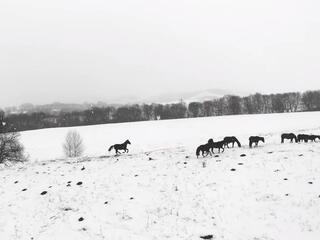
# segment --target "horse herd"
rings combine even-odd
[[[220,154],[220,150],[221,148],[223,153],[225,147],[229,148],[229,144],[232,143],[232,147],[234,147],[235,143],[237,143],[238,147],[241,147],[241,143],[239,141],[236,137],[232,136],[233,137],[225,137],[222,141],[216,142],[213,141],[213,139],[209,139],[207,143],[199,146],[196,151],[196,156],[199,157],[201,153],[203,157],[210,155],[211,157],[214,153],[213,149],[217,147]],[[295,139],[296,144],[303,141],[306,142],[312,141],[310,142],[315,142],[317,139],[320,140],[320,135],[313,135],[301,134],[297,135],[293,133],[285,133],[281,135],[281,143],[283,143],[287,139],[291,141],[292,143]],[[249,139],[249,147],[252,148],[254,143],[256,147],[260,141],[264,143],[265,141],[264,137],[256,136],[251,136]]]
[[[241,142],[234,136],[227,136],[222,141],[214,142],[213,139],[209,139],[207,143],[199,146],[196,150],[196,154],[197,158],[201,155],[204,157],[214,154],[214,149],[218,149],[218,152],[224,152],[225,148],[229,148],[230,143],[234,147],[236,143],[241,148]],[[297,143],[302,142],[315,142],[317,139],[320,140],[320,135],[313,135],[301,134],[297,135],[293,133],[285,133],[281,135],[281,144],[287,139],[291,142],[295,141]],[[118,150],[123,150],[123,153],[129,153],[127,146],[132,143],[127,139],[124,143],[112,145],[109,149],[109,153],[113,148],[117,154],[122,153]],[[249,147],[258,146],[260,141],[264,143],[265,141],[264,137],[256,136],[251,136],[249,139]]]
[[[213,139],[209,139],[207,143],[199,146],[196,151],[196,156],[199,157],[201,153],[203,157],[214,154],[214,148],[218,149],[218,153],[219,151],[219,154],[221,149],[223,153],[226,147],[229,148],[229,144],[233,144],[232,145],[233,148],[236,142],[239,148],[240,146],[241,148],[241,144],[239,140],[234,136],[227,136],[229,137],[225,137],[222,141],[214,142]],[[256,136],[251,136],[249,139],[249,143],[250,149],[253,145],[257,146],[260,141],[264,143],[265,141],[264,137]]]
[[[305,142],[310,142],[308,141],[315,142],[318,138],[320,141],[320,135],[312,135],[302,134],[296,135],[292,133],[288,134],[282,134],[281,137],[281,141],[283,144],[285,139],[289,139],[292,143],[294,139],[296,143],[304,141]]]

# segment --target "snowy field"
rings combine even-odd
[[[284,132],[307,133],[320,134],[320,112],[284,114],[237,116],[116,124],[71,128],[78,130],[83,138],[86,148],[85,157],[77,159],[63,159],[62,144],[69,128],[51,129],[23,132],[21,139],[30,158],[29,162],[0,170],[0,239],[32,239],[36,240],[67,239],[77,240],[90,239],[124,240],[135,239],[200,239],[201,236],[212,235],[212,239],[241,240],[320,240],[320,143],[290,143],[280,144],[280,134]],[[203,159],[194,157],[196,147],[211,138],[217,140],[229,135],[236,135],[244,146],[240,148],[228,149],[224,153]],[[129,138],[132,143],[129,154],[117,157],[107,152],[107,148],[115,143],[120,143]],[[260,135],[265,137],[266,143],[252,149],[247,148],[249,135]]]

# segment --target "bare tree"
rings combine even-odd
[[[20,134],[16,132],[11,132],[9,133],[4,133],[0,134],[0,163],[11,162],[21,162],[27,160],[27,159],[24,155],[24,148],[22,144],[20,143],[19,138]]]
[[[69,131],[66,136],[65,141],[65,142],[63,145],[64,152],[67,157],[77,157],[81,156],[84,151],[84,148],[83,141],[80,135],[77,131]]]

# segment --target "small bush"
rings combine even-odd
[[[25,156],[24,155],[24,148],[22,144],[21,144],[19,140],[20,134],[16,132],[12,132],[10,133],[4,133],[0,134],[0,163],[11,162],[22,162],[27,160]]]
[[[63,148],[64,152],[67,157],[77,157],[81,156],[84,151],[84,148],[83,141],[80,135],[77,131],[69,131],[66,136],[65,141],[64,145],[63,143]]]

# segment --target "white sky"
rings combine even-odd
[[[39,103],[47,103],[55,101],[72,102],[97,101],[124,95],[155,95],[169,91],[187,91],[210,88],[218,88],[249,92],[279,92],[297,90],[320,89],[320,1],[315,0],[164,0],[36,0],[0,0],[0,106],[16,105],[24,102]]]

